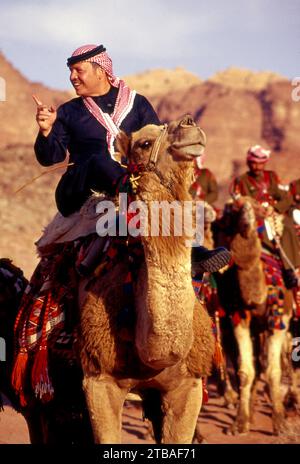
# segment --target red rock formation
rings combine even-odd
[[[300,169],[297,160],[297,155],[300,150],[300,140],[298,135],[300,130],[300,102],[294,102],[291,97],[292,87],[291,82],[271,73],[246,73],[230,72],[229,76],[234,75],[234,80],[230,82],[226,73],[224,79],[226,85],[221,83],[222,72],[217,79],[214,78],[185,90],[173,92],[153,100],[160,116],[164,120],[168,121],[178,117],[187,112],[191,113],[207,134],[206,165],[214,171],[220,183],[228,183],[233,174],[233,162],[241,170],[246,168],[244,163],[246,150],[252,144],[260,143],[272,149],[272,157],[269,164],[270,168],[276,168],[283,181],[288,182],[293,178],[300,176]]]
[[[0,148],[9,144],[28,143],[32,143],[37,132],[37,128],[35,120],[35,106],[31,94],[36,93],[40,96],[41,100],[47,104],[58,105],[70,98],[69,93],[50,89],[38,83],[31,83],[17,70],[8,62],[0,51],[0,76],[5,80],[6,86],[6,101],[0,101],[0,125],[1,129]]]

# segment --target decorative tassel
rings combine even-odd
[[[44,313],[42,317],[42,333],[39,347],[37,351],[34,356],[34,360],[31,372],[31,381],[32,387],[35,393],[35,396],[43,402],[48,402],[53,398],[54,390],[48,374],[48,361],[47,338],[47,334],[46,330],[50,312],[51,305],[55,304],[51,291],[48,291],[44,301]],[[58,299],[62,295],[57,295]]]
[[[224,364],[224,359],[221,340],[221,331],[220,324],[219,311],[215,310],[214,316],[215,322],[215,349],[213,359],[216,367],[220,369]]]
[[[208,388],[207,390],[206,381],[203,377],[202,379],[202,404],[204,404],[208,403],[209,397]]]
[[[215,346],[214,357],[213,355],[214,362],[216,366],[218,368],[224,364],[224,359],[222,347],[219,341],[216,341]]]
[[[45,403],[49,401],[53,398],[54,390],[48,374],[48,352],[47,347],[40,347],[38,351],[35,355],[34,362],[32,367],[31,376],[32,387],[34,390],[36,397]]]
[[[21,407],[25,407],[27,405],[27,401],[25,397],[23,387],[24,389],[25,382],[26,372],[28,360],[28,354],[27,350],[23,348],[17,355],[13,369],[12,376],[12,385],[16,392],[19,395]]]

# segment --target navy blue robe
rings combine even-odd
[[[91,194],[91,190],[102,191],[114,195],[117,182],[125,172],[119,163],[112,159],[109,153],[106,140],[106,130],[90,113],[85,106],[80,96],[60,106],[58,110],[57,118],[49,135],[45,137],[39,132],[34,146],[36,157],[39,163],[44,166],[49,166],[62,161],[66,158],[66,152],[69,151],[70,157],[69,161],[74,163],[74,166],[70,166],[62,177],[57,187],[55,196],[58,209],[65,217],[77,211]],[[138,130],[148,124],[160,124],[158,117],[148,100],[137,93],[132,109],[122,122],[120,128],[128,134]],[[92,98],[104,112],[112,114],[118,93],[118,88],[112,87],[106,95]]]

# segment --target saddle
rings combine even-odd
[[[36,245],[40,256],[43,256],[43,251],[48,249],[51,245],[55,244],[71,242],[88,236],[92,234],[96,234],[96,223],[103,213],[97,213],[96,208],[99,202],[104,201],[112,201],[112,199],[103,194],[95,194],[88,198],[87,200],[79,211],[74,213],[67,217],[64,217],[59,211],[54,217],[52,221],[46,226],[40,239],[34,244]]]
[[[99,248],[98,240],[102,240],[102,245],[109,242],[110,236],[100,237],[96,234],[97,221],[104,213],[98,213],[96,209],[99,202],[112,199],[102,195],[94,195],[86,201],[81,210],[67,217],[57,213],[53,219],[45,229],[42,236],[36,243],[38,253],[41,259],[23,295],[15,325],[15,335],[17,355],[13,373],[13,386],[20,398],[21,405],[25,406],[27,402],[25,372],[30,372],[31,382],[31,388],[35,391],[35,395],[43,401],[49,401],[53,396],[54,391],[48,373],[48,357],[58,358],[65,361],[67,366],[74,364],[76,369],[77,349],[76,344],[78,319],[77,304],[77,296],[79,276],[75,270],[81,262],[90,257],[89,251],[93,250],[93,258],[99,264],[103,261],[108,266],[113,262],[113,258],[103,253],[103,247]],[[97,244],[97,254],[93,244]]]

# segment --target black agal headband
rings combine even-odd
[[[81,54],[73,56],[73,55],[67,59],[67,66],[69,66],[79,62],[82,61],[86,60],[94,56],[106,51],[106,49],[103,45],[99,45],[91,50]]]

